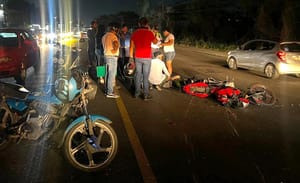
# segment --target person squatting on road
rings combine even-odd
[[[150,71],[152,54],[151,47],[151,43],[152,41],[155,45],[157,42],[157,40],[154,34],[149,28],[148,22],[147,18],[143,17],[139,19],[139,28],[132,33],[130,44],[130,62],[134,62],[135,61],[136,68],[135,75],[135,92],[134,97],[137,98],[141,95],[141,85],[143,88],[143,96],[144,100],[148,100],[152,98],[150,95],[149,88],[149,75]],[[134,56],[135,60],[133,58]]]
[[[116,94],[115,94],[113,89],[114,87],[115,80],[117,69],[118,60],[119,54],[119,49],[120,45],[118,37],[117,38],[118,27],[116,24],[112,23],[110,24],[109,25],[109,30],[102,38],[102,42],[104,50],[104,58],[106,65],[105,87],[106,98],[117,98],[120,96]]]
[[[154,57],[151,61],[151,67],[149,76],[149,80],[150,84],[154,85],[154,86],[157,90],[161,91],[161,88],[166,81],[170,80],[170,75],[167,69],[165,64],[162,60],[163,56],[163,54],[161,51],[157,51],[153,53]]]
[[[166,65],[169,72],[171,76],[173,71],[172,62],[175,56],[175,49],[174,47],[175,39],[174,35],[170,32],[170,28],[169,27],[165,27],[163,30],[163,34],[165,37],[164,42],[159,45],[164,47],[163,48],[165,56]]]

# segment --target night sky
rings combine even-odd
[[[73,16],[76,17],[80,16],[80,19],[84,21],[85,22],[89,22],[96,17],[100,15],[102,15],[107,14],[107,15],[116,13],[122,11],[134,11],[136,12],[141,9],[137,6],[139,1],[149,2],[149,3],[151,7],[157,4],[162,2],[167,3],[174,0],[70,0],[73,4]],[[37,7],[41,3],[47,4],[47,1],[49,1],[58,2],[59,0],[25,0],[32,3],[35,3]],[[76,5],[79,4],[79,6]]]
[[[107,14],[111,14],[116,13],[120,11],[136,11],[137,7],[137,3],[136,0],[125,0],[127,1],[121,0],[96,0],[98,1],[92,0],[79,0],[80,6],[80,18],[81,16],[83,20],[89,21],[96,17],[100,15]]]

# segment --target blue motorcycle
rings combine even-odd
[[[13,141],[19,143],[22,139],[35,140],[40,140],[50,137],[61,124],[69,119],[74,119],[67,127],[62,138],[60,146],[63,150],[65,156],[72,166],[82,171],[91,172],[100,170],[109,165],[116,155],[118,147],[118,140],[115,131],[110,125],[112,121],[100,115],[93,114],[89,114],[87,108],[88,101],[94,99],[97,91],[97,84],[90,78],[88,74],[80,69],[78,59],[72,64],[69,76],[58,78],[53,85],[43,92],[31,92],[21,85],[6,83],[0,81],[0,94],[1,98],[0,107],[0,150],[4,150]]]

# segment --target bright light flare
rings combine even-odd
[[[284,73],[288,72],[289,68],[288,70],[288,64],[281,62],[279,65],[279,73]]]
[[[73,25],[71,25],[77,21],[73,19],[73,6],[72,4],[73,0],[39,0],[40,5],[41,19],[41,24],[45,29],[45,33],[42,39],[44,43],[59,43],[61,46],[64,45],[68,47],[74,47],[77,42],[74,37],[72,30]],[[49,62],[53,63],[54,55],[49,55],[48,63]],[[65,55],[71,55],[71,49],[66,49]],[[65,57],[65,65],[67,65],[72,61]],[[52,68],[46,68],[49,70],[47,71],[52,77]],[[80,3],[77,1],[73,1],[78,5]],[[50,63],[47,67],[53,67]],[[41,52],[41,55],[46,53]],[[41,57],[47,57],[46,55]]]

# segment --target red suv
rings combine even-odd
[[[34,66],[35,72],[39,71],[40,67],[40,50],[36,40],[33,37],[28,31],[24,29],[12,28],[1,28],[0,31],[0,78],[14,77],[17,83],[23,85],[25,84],[26,75],[26,71],[29,67]]]

